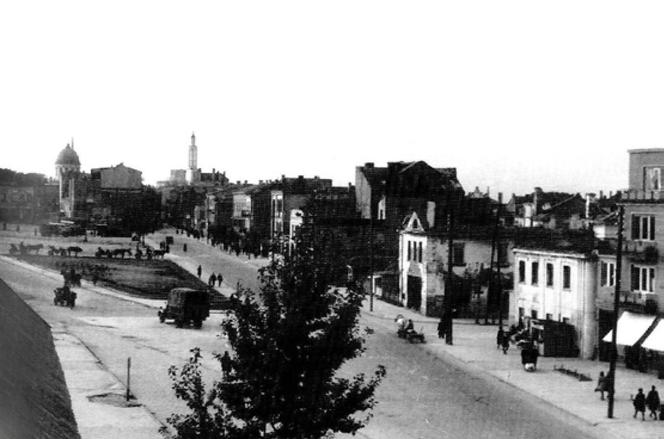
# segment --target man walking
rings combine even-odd
[[[214,273],[212,273],[209,278],[208,283],[208,284],[210,287],[214,287],[215,284],[217,279]]]
[[[202,268],[200,264],[197,268],[197,274],[199,279],[201,278],[202,272]]]
[[[646,406],[645,396],[642,388],[639,388],[636,396],[632,398],[634,409],[635,409],[633,417],[636,418],[638,413],[640,412],[643,420],[645,420],[645,404]]]
[[[646,404],[650,412],[648,416],[657,420],[658,414],[657,416],[657,411],[660,406],[660,398],[657,391],[655,386],[653,385],[646,398]]]
[[[217,276],[218,286],[220,287],[222,286],[223,278],[222,274],[220,272]]]

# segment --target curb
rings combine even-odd
[[[134,298],[112,288],[107,286],[102,287],[93,285],[87,280],[82,280],[80,288],[89,292],[112,297],[146,307],[152,309],[159,309],[159,305],[146,303],[142,300],[159,300],[157,299],[144,299]],[[37,266],[2,255],[0,255],[0,260],[20,267],[40,273],[51,278],[60,279],[61,275],[56,271]]]

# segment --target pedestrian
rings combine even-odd
[[[217,279],[215,274],[213,273],[212,273],[209,278],[208,283],[209,286],[214,287],[215,283],[216,283],[216,279]]]
[[[503,340],[505,336],[505,334],[502,328],[502,327],[503,326],[499,327],[496,338],[497,348],[498,349],[500,349],[501,348],[503,344]]]
[[[220,272],[217,276],[217,278],[218,286],[220,287],[222,286],[223,278],[222,274]]]
[[[438,333],[438,337],[441,339],[445,337],[445,323],[443,319],[444,318],[441,318],[438,323],[437,330]]]
[[[197,268],[197,274],[200,280],[202,273],[202,268],[200,264]]]
[[[504,334],[501,341],[501,346],[504,354],[506,355],[509,349],[510,345],[510,337]]]
[[[229,355],[228,351],[225,351],[223,355],[220,360],[221,364],[221,366],[224,378],[228,377],[232,369],[232,362]]]
[[[638,413],[640,412],[643,420],[645,420],[646,399],[642,388],[639,388],[637,394],[631,398],[633,403],[634,409],[635,409],[633,417],[636,418]]]
[[[650,411],[649,416],[657,420],[657,412],[660,406],[660,398],[655,386],[653,385],[646,398],[646,402],[647,406]]]
[[[607,378],[604,373],[603,371],[600,371],[597,384],[595,391],[596,392],[600,392],[600,396],[601,400],[604,400],[604,392],[607,391]]]
[[[183,252],[187,252],[187,245],[185,242],[183,245]]]

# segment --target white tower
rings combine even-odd
[[[75,196],[76,198],[75,184],[80,171],[80,161],[78,156],[71,145],[68,144],[59,154],[55,162],[56,172],[59,182],[59,198],[60,208],[64,213],[66,218],[73,218],[75,215]]]
[[[188,179],[189,183],[195,183],[197,180],[198,171],[197,160],[197,147],[195,143],[195,135],[196,134],[192,133],[191,138],[191,143],[189,147],[188,173]]]

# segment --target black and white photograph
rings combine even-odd
[[[0,439],[578,439],[664,439],[664,295],[664,147],[664,2],[488,0],[448,1],[155,1],[26,0],[0,3],[0,286]]]

